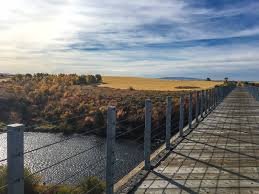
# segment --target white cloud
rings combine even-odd
[[[242,70],[242,66],[245,62],[249,68],[257,68],[258,52],[257,45],[251,44],[240,44],[233,46],[217,46],[213,47],[199,46],[160,49],[151,49],[144,46],[148,44],[161,44],[175,41],[179,42],[206,39],[218,39],[245,36],[259,35],[259,26],[243,29],[233,29],[229,26],[219,26],[209,21],[214,18],[227,17],[248,13],[258,14],[259,3],[245,6],[228,7],[220,11],[204,8],[190,7],[188,1],[180,0],[142,0],[138,1],[112,0],[105,1],[101,0],[45,0],[10,0],[2,3],[0,10],[0,63],[1,71],[10,72],[44,71],[53,72],[99,72],[109,74],[116,74],[146,75],[171,73],[173,74],[189,72],[190,67],[197,71],[209,68],[217,70],[228,69],[237,69]],[[160,24],[170,25],[170,30],[164,34],[151,29]],[[90,48],[96,48],[101,50],[93,51],[79,49]],[[78,49],[73,49],[72,44]]]

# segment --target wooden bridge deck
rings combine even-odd
[[[171,151],[169,155],[159,166],[152,170],[142,183],[133,193],[218,193],[222,194],[227,193],[259,193],[259,102],[255,101],[249,93],[244,89],[240,88],[235,88],[225,99],[219,106],[200,123],[198,127],[187,136],[183,140],[176,148]]]

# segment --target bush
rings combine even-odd
[[[25,168],[24,173],[24,177],[28,177],[24,180],[24,193],[29,194],[37,194],[36,187],[40,184],[41,180],[41,178],[37,176],[33,175],[34,176],[28,176],[32,173],[31,172],[28,168]],[[0,166],[0,187],[6,185],[7,183],[7,167],[5,166]],[[0,190],[0,194],[7,194],[7,188]]]
[[[1,187],[7,184],[7,172],[6,167],[0,166],[0,187]],[[7,194],[7,188],[2,188],[4,189],[0,190],[0,194]]]
[[[99,194],[103,193],[105,189],[105,185],[104,182],[99,179],[100,178],[94,177],[88,177],[84,178],[81,182],[80,187],[80,191],[81,189],[82,193],[95,194]]]
[[[99,74],[97,74],[95,75],[96,79],[97,84],[98,83],[102,82],[102,76]]]
[[[78,82],[76,82],[80,85],[85,85],[87,83],[86,76],[82,75],[78,77]]]
[[[100,127],[104,126],[105,122],[105,119],[103,113],[99,110],[97,110],[94,116],[94,119],[95,127]]]
[[[87,75],[86,79],[88,84],[92,84],[96,83],[96,77],[92,75]]]
[[[135,89],[131,86],[130,85],[129,90],[133,91]]]

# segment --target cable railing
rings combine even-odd
[[[44,149],[49,147],[63,142],[68,141],[75,138],[74,136],[70,136],[72,137],[65,138],[55,142],[45,145],[41,146],[42,147],[35,148],[31,150],[26,151],[23,153],[24,155],[29,153],[34,152],[39,150]],[[80,135],[84,135],[100,130],[98,129],[102,129],[106,127],[104,126],[102,127],[96,128],[91,130],[87,130],[86,132],[80,134]]]
[[[123,118],[117,121],[116,117],[116,107],[109,106],[107,112],[107,124],[81,133],[81,135],[86,135],[106,128],[106,138],[105,142],[96,142],[96,145],[83,149],[35,171],[26,176],[23,175],[21,169],[24,169],[24,156],[28,154],[32,154],[41,150],[50,148],[55,145],[63,146],[61,143],[66,142],[76,137],[73,136],[69,137],[40,146],[30,150],[24,151],[23,133],[25,129],[36,127],[38,125],[27,126],[21,125],[7,125],[7,131],[8,151],[7,158],[0,159],[0,164],[7,161],[9,177],[5,185],[0,185],[0,192],[7,189],[14,191],[20,188],[20,183],[27,179],[53,168],[82,155],[90,152],[100,147],[105,148],[105,152],[101,158],[87,163],[83,168],[78,167],[78,169],[72,173],[70,173],[55,183],[45,187],[45,190],[40,193],[46,194],[72,179],[85,176],[85,172],[97,175],[101,180],[105,181],[106,188],[106,193],[110,194],[114,193],[114,186],[118,181],[123,179],[131,170],[142,162],[144,170],[150,170],[151,166],[150,162],[151,156],[158,147],[164,144],[166,150],[171,150],[171,139],[178,133],[179,138],[183,138],[187,130],[192,130],[194,124],[198,124],[202,118],[206,117],[224,98],[234,87],[218,87],[218,88],[202,91],[192,92],[188,95],[184,94],[181,95],[178,102],[180,108],[175,110],[176,105],[174,99],[167,97],[166,102],[159,102],[160,106],[166,110],[156,113],[156,115],[152,114],[152,101],[149,99],[145,101],[143,115],[137,115],[145,120],[136,126],[124,127],[133,121],[129,118]],[[134,151],[139,150],[141,156],[131,161],[132,167],[125,169],[125,164],[117,153],[118,149],[115,143],[125,139],[134,145]],[[82,118],[87,115],[83,114],[75,117],[68,118],[68,120]],[[123,169],[123,173],[117,173],[114,167]],[[90,193],[97,188],[93,187],[84,193]],[[66,121],[62,120],[51,121],[52,124]],[[102,168],[97,170],[95,169],[100,168],[99,163],[104,163]],[[74,192],[81,186],[75,185]],[[7,132],[3,131],[0,135]],[[15,163],[15,166],[9,166]],[[104,175],[98,175],[104,172]],[[175,119],[176,115],[180,116]]]

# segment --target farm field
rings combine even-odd
[[[223,84],[223,82],[217,81],[204,81],[194,80],[196,81],[190,80],[192,81],[186,80],[165,80],[148,78],[134,77],[130,77],[108,76],[103,76],[103,83],[100,87],[108,87],[118,89],[127,89],[142,90],[146,90],[167,91],[172,91],[193,90],[198,90],[211,88],[217,85]]]

